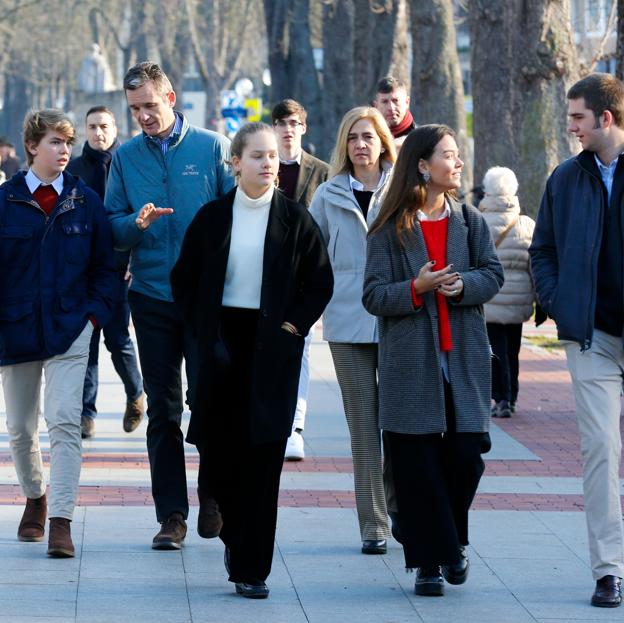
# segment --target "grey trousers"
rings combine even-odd
[[[42,375],[45,375],[44,404],[44,413],[50,440],[50,479],[49,516],[72,519],[78,491],[81,463],[81,437],[80,420],[82,409],[82,395],[93,325],[88,321],[82,332],[65,353],[49,359],[0,367],[11,450],[18,478],[24,495],[28,498],[39,498],[46,492],[46,486],[39,442],[39,419]]]
[[[381,436],[378,417],[377,354],[377,344],[338,343],[330,341],[329,345],[342,395],[345,413],[350,433],[354,472],[356,504],[360,530],[362,540],[384,539],[390,537],[382,470]]]
[[[621,399],[624,370],[624,351],[622,339],[596,330],[590,350],[581,352],[578,343],[564,341],[569,370],[572,378],[583,461],[583,477],[584,499],[592,572],[594,579],[599,579],[607,575],[624,576],[624,532],[620,494],[619,470],[622,447],[620,433]]]

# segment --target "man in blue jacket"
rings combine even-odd
[[[577,82],[568,92],[568,128],[579,140],[584,151],[558,166],[549,178],[542,200],[530,252],[532,270],[541,307],[557,322],[558,335],[564,345],[574,390],[583,461],[584,497],[592,571],[596,584],[591,604],[600,607],[615,607],[621,604],[621,579],[624,575],[624,534],[620,496],[619,468],[621,457],[620,415],[624,359],[623,337],[624,325],[624,84],[612,75],[595,73]]]
[[[26,507],[18,529],[20,541],[42,541],[47,511],[46,487],[38,436],[42,374],[45,375],[44,412],[50,439],[50,486],[48,555],[55,557],[73,557],[74,553],[70,526],[77,497],[81,463],[80,415],[82,410],[82,392],[91,336],[94,326],[108,322],[115,295],[111,228],[99,197],[75,177],[63,172],[68,163],[74,138],[74,128],[65,114],[57,109],[29,112],[24,123],[24,141],[29,167],[28,172],[18,172],[0,188],[0,365],[11,449],[20,485],[27,499]]]
[[[143,132],[119,148],[113,157],[104,201],[112,224],[116,249],[131,251],[130,271],[133,277],[129,297],[148,405],[147,443],[156,513],[161,526],[152,543],[153,549],[179,549],[185,537],[188,502],[183,437],[180,426],[183,407],[181,365],[184,358],[189,388],[186,401],[192,406],[196,367],[195,340],[173,301],[169,279],[170,272],[178,257],[186,229],[201,206],[229,191],[234,182],[226,162],[229,155],[229,141],[216,133],[190,126],[185,118],[175,110],[176,96],[166,75],[155,62],[142,62],[129,69],[124,78],[124,86],[129,108]],[[198,491],[200,502],[198,529],[200,535],[207,538],[219,536],[221,520],[216,503],[208,491]]]

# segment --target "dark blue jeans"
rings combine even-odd
[[[82,416],[96,418],[96,401],[98,389],[98,365],[100,336],[103,331],[105,346],[111,354],[112,363],[123,383],[126,396],[128,401],[133,401],[140,397],[143,391],[143,383],[138,367],[134,345],[130,337],[128,328],[130,316],[130,311],[127,294],[128,290],[128,282],[124,281],[123,274],[119,273],[120,287],[123,294],[122,300],[114,307],[112,317],[103,330],[99,327],[94,330],[91,339],[88,363],[83,391],[83,405]]]

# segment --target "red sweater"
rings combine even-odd
[[[447,216],[445,219],[434,221],[420,221],[420,225],[429,257],[430,260],[435,260],[434,270],[440,270],[446,266],[446,258],[448,223],[449,220]],[[446,297],[436,291],[435,297],[438,314],[438,322],[440,346],[441,351],[448,351],[452,350],[452,338],[448,310],[448,305]],[[415,307],[420,307],[423,303],[422,296],[415,293],[414,286],[414,280],[412,280],[412,299]]]

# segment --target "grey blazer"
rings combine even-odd
[[[405,248],[401,247],[396,234],[395,223],[391,221],[368,239],[364,285],[363,304],[370,313],[379,317],[379,406],[380,428],[394,432],[408,434],[442,433],[446,431],[443,379],[440,362],[437,308],[433,292],[425,293],[422,307],[415,309],[412,302],[411,281],[429,259],[420,225],[405,242]],[[452,263],[464,282],[463,297],[457,302],[449,301],[449,317],[454,348],[448,354],[449,375],[456,413],[456,432],[487,432],[490,419],[490,348],[481,306],[495,295],[503,284],[503,270],[498,260],[488,227],[480,213],[470,206],[467,211],[468,228],[464,219],[461,205],[451,200],[451,213],[448,224],[447,263]]]
[[[302,150],[300,168],[294,195],[294,200],[309,209],[314,194],[319,185],[327,180],[328,172],[329,168],[328,164]]]

